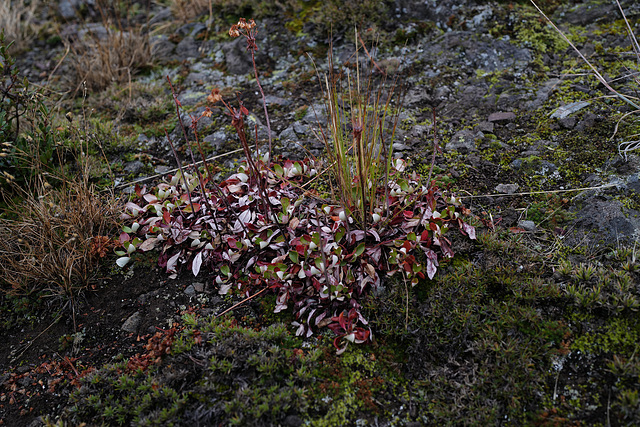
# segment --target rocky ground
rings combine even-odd
[[[207,96],[217,87],[232,106],[236,96],[249,109],[249,120],[265,153],[268,130],[245,39],[230,39],[226,32],[241,10],[258,22],[256,62],[269,111],[274,153],[290,160],[323,155],[324,146],[313,133],[327,116],[317,75],[326,71],[329,52],[337,66],[357,62],[371,68],[376,81],[386,74],[386,91],[394,86],[402,107],[392,148],[419,173],[428,176],[435,134],[441,148],[433,166],[438,184],[458,194],[474,216],[479,233],[478,242],[456,242],[456,258],[444,264],[436,278],[409,291],[397,284],[367,303],[376,340],[335,356],[331,333],[304,341],[294,336],[290,313],[273,314],[274,297],[256,298],[217,321],[211,317],[243,298],[219,295],[212,277],[182,272],[173,280],[157,264],[157,253],[138,257],[124,269],[115,268],[115,256],[104,262],[93,289],[84,293],[75,317],[45,309],[19,322],[9,299],[2,300],[6,319],[0,358],[0,424],[15,426],[58,422],[62,425],[162,424],[315,425],[634,425],[640,422],[640,365],[638,361],[640,280],[635,248],[640,228],[640,158],[632,151],[620,154],[619,144],[637,138],[638,126],[631,109],[612,95],[528,2],[436,1],[359,2],[356,10],[295,0],[280,5],[215,2],[216,16],[209,21],[208,7],[190,17],[173,2],[135,3],[115,13],[110,28],[95,2],[63,1],[46,6],[35,15],[41,32],[16,58],[22,76],[48,89],[59,116],[84,117],[103,142],[106,161],[92,172],[96,183],[131,195],[135,182],[152,185],[176,166],[167,134],[185,155],[168,77],[183,108],[181,118],[187,125],[207,108]],[[618,7],[614,2],[574,1],[567,4],[546,1],[542,8],[621,93],[636,95],[638,67]],[[95,40],[94,49],[118,30],[148,34],[149,58],[122,81],[107,81],[87,73],[89,52],[81,40]],[[200,136],[221,180],[241,162],[240,143],[224,110],[213,106],[213,115],[197,122]],[[360,21],[360,35],[375,63],[360,48],[357,60],[348,17]],[[640,18],[638,5],[631,1],[621,3],[632,25]],[[127,402],[126,393],[152,396],[147,401]],[[327,37],[331,17],[335,17],[332,45]]]

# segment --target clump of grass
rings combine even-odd
[[[34,21],[36,9],[37,11],[41,3],[37,0],[27,1],[23,0],[0,0],[0,27],[3,31],[4,35],[8,42],[14,42],[10,49],[15,52],[24,50],[35,34],[35,25]]]
[[[348,33],[350,25],[354,24],[362,28],[374,28],[379,29],[384,26],[384,17],[391,13],[389,3],[373,0],[358,0],[351,2],[345,2],[333,0],[316,1],[311,2],[313,6],[308,14],[308,19],[313,25],[313,31],[314,35],[323,37],[332,32],[335,34],[343,34]]]
[[[212,0],[173,0],[170,4],[170,8],[174,16],[184,22],[192,20],[208,12],[211,17],[212,15]]]
[[[392,149],[400,103],[393,104],[396,84],[385,90],[385,78],[380,82],[375,82],[371,71],[367,77],[360,66],[358,41],[361,41],[356,30],[355,38],[356,48],[355,55],[355,72],[353,76],[350,69],[345,66],[346,83],[341,75],[334,72],[334,65],[331,54],[329,58],[329,74],[324,76],[323,86],[326,106],[329,122],[326,130],[321,129],[318,136],[324,144],[329,158],[332,188],[333,200],[339,200],[343,207],[353,214],[360,224],[366,229],[367,224],[379,218],[383,210],[388,209],[389,190],[379,191],[389,187],[389,175],[392,164]],[[372,71],[376,65],[373,59],[369,56]]]
[[[107,16],[103,11],[102,18],[106,34],[103,38],[97,33],[88,31],[82,38],[74,41],[66,40],[65,42],[71,51],[70,60],[72,71],[68,84],[70,89],[76,93],[83,87],[92,92],[97,92],[105,89],[113,83],[124,84],[130,84],[134,75],[153,64],[152,46],[147,29],[143,26],[124,28],[118,16],[114,18]]]
[[[0,219],[0,271],[2,291],[15,295],[35,295],[59,300],[63,305],[74,302],[80,292],[88,288],[99,261],[109,253],[115,243],[109,237],[116,223],[116,203],[111,199],[98,195],[86,179],[65,182],[59,188],[53,188],[44,178],[36,187],[34,192],[25,192],[23,202],[11,207],[14,219]]]

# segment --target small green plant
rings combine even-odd
[[[56,142],[56,133],[53,128],[51,114],[40,91],[32,89],[27,78],[21,78],[13,56],[9,53],[11,44],[6,42],[4,33],[0,31],[0,184],[5,192],[9,192],[11,184],[22,187],[44,171],[51,172],[54,167],[54,159],[59,143]]]
[[[345,83],[334,71],[332,56],[329,57],[329,74],[325,75],[322,83],[329,122],[325,131],[322,125],[318,136],[324,144],[329,158],[330,183],[336,183],[332,190],[334,200],[338,200],[363,228],[367,228],[367,224],[378,220],[388,208],[388,181],[393,162],[392,146],[400,107],[400,103],[393,104],[395,84],[385,92],[384,81],[379,82],[378,89],[374,89],[375,82],[371,74],[366,79],[360,67],[359,49],[357,43],[361,40],[356,30],[355,39],[356,47],[354,63],[355,69],[353,76],[350,68],[345,67],[347,78]],[[375,65],[373,58],[369,57],[372,70]],[[387,130],[391,122],[391,131]]]
[[[572,273],[573,269],[571,262],[567,260],[561,260],[558,267],[557,271],[564,276],[568,276]]]
[[[575,276],[578,280],[585,282],[589,282],[596,272],[596,267],[591,264],[582,264],[576,269]]]

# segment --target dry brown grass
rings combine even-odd
[[[182,21],[186,22],[191,20],[206,13],[210,13],[213,4],[211,0],[172,0],[170,7],[173,15]]]
[[[34,22],[35,12],[39,5],[39,0],[33,0],[29,1],[21,0],[0,0],[0,30],[4,31],[6,41],[14,43],[11,49],[14,52],[23,50],[32,39],[36,31]]]
[[[34,192],[24,193],[24,201],[11,207],[10,211],[16,219],[0,219],[0,290],[15,295],[36,295],[57,298],[64,304],[74,301],[78,294],[90,286],[100,259],[108,254],[114,243],[109,239],[117,225],[118,205],[113,197],[100,196],[86,180],[67,181],[59,188],[54,189],[42,179]]]
[[[73,72],[68,82],[71,90],[77,93],[84,83],[87,90],[93,92],[102,91],[113,83],[122,84],[130,84],[133,76],[142,69],[152,64],[152,46],[148,32],[141,26],[125,30],[121,28],[115,30],[109,19],[102,24],[106,30],[106,35],[101,36],[97,33],[89,32],[82,38],[73,42],[66,42],[71,52],[70,61]]]

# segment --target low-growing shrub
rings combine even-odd
[[[6,41],[3,33],[0,33],[0,185],[6,194],[11,192],[10,185],[16,185],[22,187],[40,173],[52,171],[56,149],[56,134],[52,125],[52,116],[44,98],[43,91],[32,88],[28,80],[21,77],[14,58],[10,53],[11,42]]]
[[[127,203],[122,218],[128,222],[121,235],[118,265],[125,266],[133,252],[161,249],[159,263],[169,274],[176,275],[183,265],[196,276],[205,268],[213,269],[221,295],[234,288],[247,295],[269,289],[277,293],[275,312],[279,312],[293,305],[298,335],[310,336],[314,330],[327,326],[337,334],[334,344],[342,352],[349,342],[363,343],[371,339],[371,331],[360,309],[360,297],[380,287],[385,275],[393,275],[413,285],[436,274],[439,257],[453,257],[454,251],[446,234],[451,227],[474,239],[476,230],[464,221],[467,211],[456,197],[446,194],[434,186],[425,187],[419,184],[419,177],[405,173],[405,162],[400,159],[384,161],[386,180],[361,198],[373,202],[367,207],[361,202],[358,211],[360,218],[355,218],[345,200],[332,200],[310,188],[312,182],[326,177],[315,159],[296,161],[282,159],[272,162],[269,155],[254,160],[248,146],[243,117],[249,112],[241,103],[237,109],[224,102],[215,90],[210,98],[223,102],[243,145],[247,161],[236,173],[220,183],[211,182],[207,165],[191,174],[181,166],[179,172],[154,188],[136,187],[135,198]],[[361,186],[362,172],[350,181],[339,182],[344,193],[354,186]],[[354,136],[355,143],[370,144],[369,154],[380,140],[375,136],[359,140]],[[241,29],[253,29],[252,22],[241,21],[229,32],[233,37]],[[200,149],[197,133],[198,117],[192,117],[190,123]],[[377,132],[379,123],[372,118],[372,132]],[[211,114],[207,108],[201,115]]]

